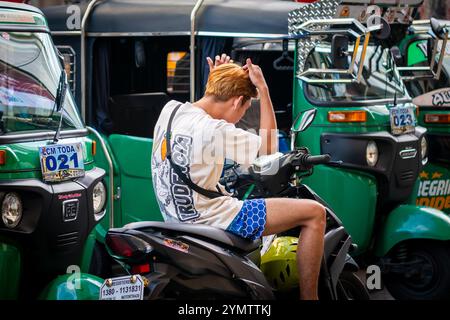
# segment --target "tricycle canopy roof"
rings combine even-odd
[[[41,31],[48,32],[47,24],[44,18],[43,14],[39,9],[29,5],[0,1],[0,28],[7,31],[10,30],[24,30]]]
[[[191,27],[190,16],[196,2],[192,0],[104,0],[95,5],[89,17],[85,31],[91,36],[126,35],[161,35],[170,34],[175,35],[190,34]],[[207,35],[256,34],[284,37],[288,35],[288,12],[300,8],[303,4],[288,1],[272,0],[205,0],[196,15],[196,30],[199,35]],[[78,31],[79,29],[70,30],[67,23],[68,19],[73,12],[69,5],[44,7],[44,13],[53,32],[70,31]],[[86,11],[87,4],[80,5],[81,13],[81,20]]]
[[[38,8],[28,5],[19,3],[15,3],[3,1],[0,1],[0,10],[5,9],[14,9],[19,10],[32,12],[40,14],[42,14],[42,13]]]

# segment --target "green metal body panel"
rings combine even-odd
[[[39,298],[41,300],[98,300],[101,286],[104,280],[95,276],[82,273],[78,274],[69,274],[60,276],[55,279],[44,289]]]
[[[450,240],[450,217],[438,210],[432,208],[407,205],[401,205],[389,213],[383,225],[375,247],[375,254],[380,257],[385,255],[397,244],[405,240],[418,239],[429,239],[446,241]]]
[[[117,134],[113,134],[108,137],[101,135],[104,141],[113,163],[115,192],[116,196],[120,187],[120,196],[115,198],[114,205],[114,226],[119,227],[131,222],[150,220],[155,221],[161,221],[163,220],[153,189],[151,171],[151,165],[152,139]],[[106,171],[105,181],[109,186],[109,166],[100,143],[97,138],[91,135],[92,139],[97,141],[97,152],[95,156],[95,164]],[[103,243],[107,231],[110,227],[109,208],[108,204],[106,215],[96,227],[96,240]]]
[[[18,295],[19,285],[21,269],[21,256],[20,252],[18,248],[12,245],[0,241],[0,300],[13,299],[17,299]]]
[[[152,139],[113,134],[108,139],[116,159],[121,169],[120,175],[121,187],[122,191],[120,205],[122,214],[121,223],[126,224],[132,222],[149,220],[156,221],[162,221],[163,219],[153,190],[151,170],[151,156],[153,143]]]
[[[81,272],[85,272],[85,273],[89,272],[89,270],[92,258],[95,243],[96,239],[96,229],[94,229],[89,235],[86,239],[83,250],[81,260],[80,269],[81,267]]]
[[[427,57],[425,53],[417,46],[418,42],[415,42],[410,45],[409,45],[407,49],[408,51],[408,65],[413,65],[427,61]],[[409,38],[405,38],[405,43],[409,42]]]
[[[314,170],[314,174],[303,181],[307,185],[320,195],[330,206],[342,221],[345,227],[351,236],[354,243],[358,245],[358,249],[355,254],[364,252],[369,248],[373,234],[377,197],[377,187],[375,178],[360,172],[345,170],[324,166],[316,166]]]

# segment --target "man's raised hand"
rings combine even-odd
[[[253,64],[250,58],[246,58],[246,65],[243,66],[243,69],[249,71],[249,75],[250,79],[257,89],[260,90],[267,88],[267,84],[265,79],[261,68],[257,65]]]
[[[233,61],[229,56],[224,53],[221,55],[216,55],[215,60],[214,62],[210,57],[208,57],[206,58],[210,69],[210,72],[216,67],[223,64],[229,63],[233,63]]]

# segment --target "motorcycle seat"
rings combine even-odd
[[[179,233],[208,239],[240,250],[246,252],[250,252],[256,250],[261,244],[261,239],[253,240],[249,240],[219,228],[214,227],[202,224],[180,223],[170,223],[162,222],[148,221],[146,222],[136,222],[125,225],[123,228],[137,230],[143,232],[148,228],[166,230]]]

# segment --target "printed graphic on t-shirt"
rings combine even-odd
[[[152,157],[153,166],[156,170],[153,170],[153,182],[157,197],[156,197],[161,210],[166,217],[170,217],[170,211],[169,207],[173,205],[174,210],[179,220],[183,222],[192,220],[198,218],[199,214],[195,208],[193,197],[193,192],[179,177],[166,157],[166,139],[163,137],[161,147],[161,161],[157,161],[157,157]],[[189,177],[189,168],[192,149],[192,137],[180,134],[176,134],[173,138],[172,145],[172,161],[179,166],[182,172]],[[164,131],[160,135],[165,136]]]
[[[179,220],[185,222],[199,217],[199,214],[194,206],[193,195],[193,191],[181,180],[172,167],[170,169],[171,173],[170,178],[172,196],[174,200],[175,208]],[[172,148],[172,161],[179,166],[183,174],[189,177],[189,169],[192,146],[192,137],[184,135],[178,134],[174,136],[174,142]]]

